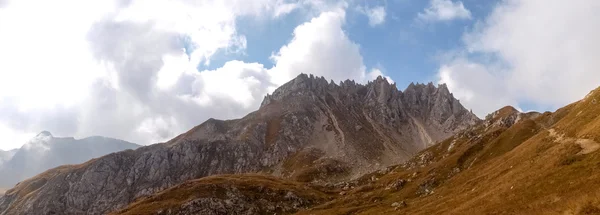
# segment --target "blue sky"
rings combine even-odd
[[[300,73],[310,73],[338,81],[348,79],[364,83],[380,75],[391,78],[401,91],[411,82],[446,83],[453,95],[480,117],[509,104],[523,110],[551,111],[583,98],[591,90],[600,86],[600,60],[600,28],[600,1],[526,0],[367,0],[131,0],[125,4],[120,0],[4,0],[0,7],[0,144],[0,149],[10,149],[20,146],[40,131],[47,130],[58,136],[84,137],[97,135],[113,137],[141,144],[149,144],[167,140],[210,118],[226,119],[239,118],[258,108],[264,96]]]
[[[378,68],[382,70],[395,81],[401,90],[412,82],[438,82],[439,55],[446,51],[456,49],[462,46],[462,34],[472,28],[476,21],[484,19],[499,1],[493,0],[486,1],[470,0],[462,1],[465,7],[473,14],[471,19],[452,20],[429,23],[422,23],[417,20],[417,15],[423,12],[430,2],[426,1],[392,0],[386,1],[375,1],[359,2],[351,6],[346,10],[347,16],[344,29],[351,40],[360,45],[360,51],[365,64],[369,68]],[[247,62],[258,62],[268,67],[274,66],[274,62],[270,58],[271,54],[290,41],[295,27],[307,21],[302,11],[296,11],[282,19],[267,22],[245,17],[239,18],[237,25],[238,31],[246,36],[248,46],[244,53],[227,53],[223,51],[217,54],[212,60],[209,66],[199,65],[200,69],[215,69],[220,67],[229,60],[239,60]],[[369,26],[369,18],[355,9],[360,6],[367,7],[384,6],[386,11],[386,18],[383,24],[375,26]]]
[[[497,0],[481,1],[475,0],[453,1],[447,1],[455,4],[460,3],[470,12],[470,18],[451,18],[447,20],[427,21],[419,20],[418,15],[433,4],[433,1],[386,0],[376,0],[372,1],[353,1],[346,10],[346,19],[343,28],[350,40],[359,45],[361,55],[367,68],[376,68],[381,70],[395,81],[401,91],[412,82],[440,82],[439,69],[445,54],[464,48],[463,36],[468,32],[473,31],[475,25],[485,20],[490,14],[501,2]],[[305,13],[297,10],[280,19],[272,20],[258,20],[254,18],[239,17],[236,24],[238,32],[246,36],[248,46],[243,52],[230,52],[222,50],[213,56],[209,65],[201,64],[197,68],[210,70],[220,68],[225,63],[231,60],[238,60],[246,62],[258,62],[269,68],[275,65],[270,56],[280,48],[290,42],[294,29],[302,23],[309,21]],[[369,17],[362,13],[359,8],[379,7],[384,7],[386,12],[385,22],[375,26],[369,26]],[[505,105],[513,105],[522,110],[537,110],[542,111],[556,109],[557,105],[543,105],[532,102],[523,101]],[[489,57],[489,54],[468,53],[470,57],[474,59]],[[486,108],[486,113],[492,109]]]

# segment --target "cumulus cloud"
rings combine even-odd
[[[24,143],[19,137],[48,129],[56,135],[82,137],[93,135],[109,136],[143,144],[165,141],[211,117],[225,119],[241,117],[259,106],[264,95],[301,73],[312,73],[336,80],[353,79],[364,82],[383,73],[379,70],[366,71],[358,45],[351,41],[343,31],[346,3],[327,4],[317,1],[290,2],[281,0],[264,0],[248,2],[239,0],[221,1],[105,1],[96,5],[88,5],[75,0],[62,0],[39,7],[36,0],[23,0],[20,5],[6,7],[7,13],[0,13],[0,59],[11,59],[10,63],[0,64],[0,132],[14,132],[10,138],[2,138],[0,148],[9,149]],[[236,31],[236,18],[275,18],[283,16],[301,7],[314,8],[316,16],[295,29],[290,42],[272,55],[275,66],[266,69],[263,64],[238,61],[227,61],[222,67],[212,70],[197,71],[198,64],[209,64],[212,56],[219,51],[244,51],[247,43],[245,37]],[[27,12],[34,5],[45,10],[31,12],[45,13],[66,12],[54,19],[36,18]],[[26,28],[8,20],[24,20]],[[32,45],[22,43],[23,34],[29,40],[34,41]],[[69,10],[64,7],[73,4],[82,10]]]
[[[386,16],[386,12],[385,7],[381,6],[375,6],[377,7],[370,8],[358,7],[357,10],[361,13],[365,14],[368,17],[369,21],[369,25],[373,27],[379,25],[383,24],[385,21]]]
[[[417,20],[420,21],[425,22],[448,21],[458,19],[471,19],[472,17],[471,12],[467,9],[466,9],[461,1],[454,2],[451,0],[431,0],[429,6],[422,12],[417,15]]]
[[[274,83],[282,84],[301,73],[311,73],[319,76],[323,76],[338,81],[348,79],[365,80],[365,68],[362,57],[359,51],[359,46],[350,40],[345,33],[342,28],[345,21],[345,13],[341,8],[335,11],[325,12],[319,16],[297,27],[294,31],[294,36],[290,43],[280,49],[278,53],[274,54],[271,58],[275,61],[276,65],[270,72],[273,77]]]
[[[460,55],[449,61],[443,63],[440,69],[440,80],[459,89],[455,94],[466,98],[470,97],[469,104],[480,114],[490,112],[504,105],[495,101],[499,99],[507,104],[525,103],[537,106],[558,108],[582,98],[591,90],[600,85],[600,63],[595,56],[600,56],[600,30],[594,26],[600,26],[600,14],[596,13],[600,6],[600,2],[591,0],[587,1],[567,2],[556,0],[536,0],[524,1],[508,0],[498,5],[490,16],[464,35],[464,50],[466,54]]]
[[[449,89],[460,102],[467,108],[471,108],[474,113],[482,118],[492,111],[507,105],[511,105],[518,108],[518,104],[515,99],[510,96],[510,88],[506,79],[499,74],[495,74],[485,65],[474,63],[464,59],[458,58],[445,65],[440,66],[438,77],[440,83],[446,83]]]
[[[144,23],[120,22],[115,22],[111,20],[104,20],[94,24],[91,29],[88,35],[88,39],[92,50],[93,56],[101,62],[106,64],[116,71],[117,78],[119,85],[139,99],[147,100],[152,92],[157,79],[156,75],[164,64],[163,60],[163,56],[182,54],[182,45],[178,40],[179,34],[172,32],[156,30],[152,22]]]

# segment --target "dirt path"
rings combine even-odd
[[[569,137],[565,137],[564,134],[560,134],[553,129],[548,129],[550,136],[556,138],[555,141],[557,142],[564,143],[573,142],[579,145],[582,149],[578,154],[583,154],[583,155],[591,153],[597,151],[600,147],[600,143],[593,141],[595,140],[587,139],[573,138]]]

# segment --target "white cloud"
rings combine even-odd
[[[490,71],[485,65],[474,63],[464,59],[458,58],[440,67],[438,76],[440,83],[446,83],[449,89],[460,102],[466,107],[472,109],[475,114],[482,118],[494,110],[507,105],[511,105],[518,108],[518,103],[510,95],[510,90],[504,77],[499,76]]]
[[[0,66],[0,97],[11,97],[17,99],[22,109],[28,109],[43,108],[60,104],[71,105],[80,101],[86,96],[86,86],[100,75],[90,54],[80,54],[86,52],[85,32],[95,17],[110,10],[110,6],[101,2],[88,2],[61,0],[52,2],[24,0],[22,1],[12,1],[0,14],[0,58],[2,62]],[[82,10],[69,10],[65,5],[76,7]],[[69,23],[69,25],[63,25],[59,23]],[[56,10],[62,10],[58,14]]]
[[[19,131],[15,131],[14,129],[4,125],[0,124],[0,135],[5,142],[0,143],[0,150],[7,150],[19,147],[25,143],[30,139],[36,135],[35,133],[30,133]]]
[[[359,12],[364,14],[368,17],[369,21],[369,25],[373,27],[379,25],[383,24],[385,21],[386,16],[386,12],[385,7],[381,6],[377,6],[372,8],[368,8],[358,7],[357,9]]]
[[[6,6],[7,6],[9,2],[7,1],[9,0],[0,0],[0,9],[1,9]]]
[[[323,76],[338,81],[349,79],[361,80],[365,79],[365,68],[362,57],[359,51],[359,46],[351,41],[343,31],[342,26],[345,21],[345,12],[341,9],[323,13],[318,17],[297,27],[294,31],[294,36],[290,43],[280,49],[278,53],[274,54],[271,58],[275,61],[276,65],[270,72],[273,78],[273,82],[281,85],[301,73],[311,73],[318,76]]]
[[[204,106],[214,105],[211,99],[229,99],[247,110],[251,110],[257,106],[268,91],[268,88],[275,85],[271,83],[267,71],[262,64],[256,63],[246,63],[239,61],[228,61],[223,67],[210,71],[203,71],[198,75],[198,79],[203,81],[194,84],[201,88],[196,90],[202,93],[202,96],[205,97],[200,104]]]
[[[452,81],[452,85],[461,90],[455,93],[466,98],[470,93],[474,95],[467,106],[479,109],[479,113],[490,112],[502,106],[496,99],[511,104],[518,102],[544,107],[552,107],[557,108],[582,98],[591,90],[600,85],[600,62],[596,59],[600,54],[600,30],[595,26],[600,26],[600,16],[597,12],[600,8],[600,2],[592,0],[586,1],[567,2],[558,0],[538,0],[520,1],[510,0],[500,4],[489,17],[472,31],[465,34],[465,49],[468,53],[443,64],[440,70],[443,82]]]
[[[258,107],[264,95],[300,73],[312,73],[337,80],[350,78],[365,82],[376,74],[383,75],[380,70],[366,71],[358,45],[351,41],[343,30],[346,3],[328,4],[318,1],[291,2],[279,0],[244,1],[240,0],[218,1],[165,1],[161,0],[124,2],[100,1],[96,4],[71,0],[46,1],[24,0],[4,8],[0,16],[0,60],[7,63],[0,64],[0,128],[15,135],[0,135],[0,148],[7,149],[23,144],[22,137],[31,135],[43,130],[51,130],[55,135],[81,137],[93,135],[109,136],[144,144],[167,140],[211,117],[225,119],[243,116]],[[236,21],[239,17],[272,19],[283,16],[301,7],[318,16],[295,28],[292,40],[273,55],[276,66],[268,69],[261,64],[231,61],[216,70],[197,71],[197,64],[207,64],[217,51],[245,51],[247,40],[236,29]]]
[[[298,4],[292,3],[283,3],[276,7],[276,8],[273,14],[273,15],[275,18],[288,14],[293,11],[299,8],[300,7]]]
[[[431,0],[429,6],[422,12],[417,15],[417,20],[420,21],[425,22],[448,21],[456,19],[471,19],[472,17],[471,12],[467,9],[466,9],[461,1],[454,2],[451,0]]]

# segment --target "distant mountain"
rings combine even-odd
[[[93,158],[97,158],[110,153],[131,149],[137,149],[139,145],[120,140],[103,137],[90,137],[78,140],[71,137],[64,138],[54,137],[49,131],[43,131],[30,140],[19,149],[6,152],[0,152],[0,187],[12,187],[18,182],[41,173],[46,170],[67,164],[80,164]]]
[[[14,155],[18,149],[15,149],[7,151],[0,150],[0,167],[6,162],[10,160]],[[6,189],[6,187],[4,187],[0,186],[0,195],[3,195]],[[9,176],[5,176],[3,177],[7,177]]]
[[[302,74],[266,96],[259,109],[240,119],[226,121],[211,119],[167,142],[109,155],[77,166],[69,166],[53,169],[21,183],[0,199],[0,213],[13,214],[103,214],[125,206],[140,197],[147,196],[187,180],[218,174],[261,172],[303,182],[322,182],[347,180],[378,169],[405,161],[418,152],[480,121],[475,115],[463,107],[453,96],[445,85],[423,84],[411,84],[406,90],[401,91],[381,77],[365,85],[358,84],[349,80],[337,84],[318,77]],[[292,198],[292,194],[283,194],[284,198]]]

